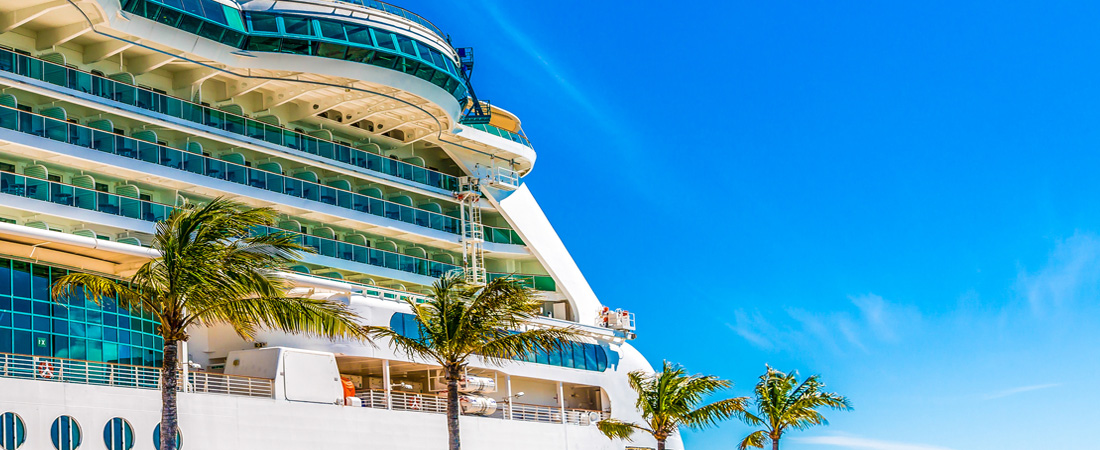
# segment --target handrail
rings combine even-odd
[[[11,68],[5,65],[4,60],[0,58],[0,70],[24,76],[156,112],[291,149],[317,155],[324,158],[392,176],[416,183],[448,190],[458,189],[457,177],[445,173],[393,159],[306,134],[262,122],[240,115],[203,105],[138,86],[111,79],[89,72],[0,48],[0,56],[13,58]],[[37,71],[32,67],[22,67],[19,63],[20,58],[44,64]],[[136,90],[136,96],[116,91],[117,85]],[[86,86],[81,86],[79,76],[91,77]],[[289,135],[294,142],[287,143],[283,140]],[[51,74],[49,66],[62,74]],[[349,155],[345,161],[335,155]],[[389,165],[393,167],[390,171],[386,171]],[[247,131],[259,131],[251,134]],[[373,167],[380,166],[381,170]]]
[[[0,194],[7,194],[147,221],[154,222],[166,219],[176,207],[170,205],[108,193],[10,172],[0,171]],[[321,255],[438,278],[450,270],[458,269],[459,266],[418,257],[273,227],[263,227],[266,233],[279,232],[297,236],[301,244],[314,248]],[[507,274],[490,272],[490,279],[506,276],[513,276],[528,283],[529,287],[552,292],[556,287],[551,277],[532,274]],[[341,245],[350,248],[351,252],[341,252]],[[125,207],[134,204],[139,205],[138,209]],[[4,119],[0,113],[0,129]],[[40,194],[38,186],[46,187]],[[382,258],[373,257],[380,252]],[[413,261],[411,267],[405,260]]]
[[[586,426],[594,425],[599,421],[610,417],[609,412],[576,408],[563,408],[556,406],[527,404],[504,401],[498,403],[499,412],[488,416],[476,415],[472,416],[543,423],[562,423]],[[436,413],[442,414],[446,412],[446,399],[443,395],[397,391],[390,391],[390,409],[397,410]],[[381,409],[387,409],[386,400],[386,391],[371,389],[357,392],[355,396],[363,400],[362,407]],[[593,412],[599,417],[592,421]]]
[[[157,367],[142,366],[47,356],[38,356],[0,352],[0,377],[80,384],[102,385],[143,389],[160,389],[162,369]],[[187,392],[206,393],[253,397],[274,398],[274,380],[266,378],[223,374],[208,372],[189,372],[187,379],[180,383],[179,390]]]
[[[454,217],[322,184],[296,178],[146,141],[0,105],[0,127],[22,132],[108,153],[253,187],[400,221],[457,235],[460,219]],[[514,230],[485,226],[490,232],[487,240],[491,242],[523,245]]]

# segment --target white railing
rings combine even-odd
[[[446,397],[429,394],[411,393],[396,391],[391,391],[392,403],[392,409],[397,410],[415,411],[437,413],[446,413]]]
[[[555,406],[536,405],[519,403],[499,402],[497,411],[490,415],[481,417],[545,423],[563,423],[563,410]],[[446,397],[440,395],[391,391],[393,410],[416,411],[442,414],[446,413]],[[565,424],[593,426],[599,421],[610,417],[609,413],[605,412],[581,409],[567,408],[564,411]],[[381,390],[369,390],[360,392],[355,395],[362,400],[362,406],[380,409],[386,409],[386,392]]]
[[[52,357],[0,353],[0,377],[28,379],[56,382],[99,385],[145,389],[160,389],[161,368],[127,365]],[[269,379],[200,372],[189,372],[188,377],[191,392],[270,398],[274,398],[274,381]]]
[[[380,390],[370,390],[357,393],[356,396],[362,400],[362,406],[364,407],[382,409],[388,409],[386,399],[385,392]]]
[[[274,398],[274,381],[270,379],[203,372],[192,372],[188,374],[189,382],[188,386],[190,392],[269,398]]]

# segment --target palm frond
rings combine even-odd
[[[683,420],[686,425],[693,428],[699,429],[717,425],[718,422],[737,416],[745,411],[745,408],[748,402],[748,397],[738,397],[721,400],[701,407],[685,415]]]
[[[354,339],[365,340],[369,339],[367,331],[357,322],[358,317],[343,304],[329,301],[299,297],[255,297],[249,298],[230,299],[206,305],[205,309],[194,311],[185,322],[185,326],[196,321],[205,325],[224,323],[233,325],[246,336],[258,329],[270,329],[331,339]]]
[[[635,424],[615,419],[606,419],[597,422],[597,429],[606,436],[611,439],[617,439],[621,440],[630,439],[636,431],[641,430],[652,434],[651,430]]]
[[[768,434],[763,430],[757,430],[747,436],[739,443],[738,448],[740,450],[746,450],[751,447],[758,448],[763,448],[768,439]]]

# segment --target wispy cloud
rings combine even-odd
[[[838,353],[851,349],[867,352],[872,344],[879,342],[893,342],[899,340],[899,334],[919,324],[921,316],[918,310],[913,306],[891,303],[874,293],[850,297],[852,308],[842,311],[818,312],[795,308],[785,309],[785,314],[766,318],[760,311],[735,310],[733,321],[726,324],[730,329],[756,347],[766,350],[799,348],[809,345],[816,345]]]
[[[1076,304],[1084,299],[1096,297],[1100,290],[1100,239],[1091,234],[1075,234],[1069,238],[1059,242],[1043,267],[1034,274],[1021,270],[1018,276],[1016,286],[1017,290],[1027,301],[1034,315],[1043,315],[1051,313],[1065,306]]]
[[[1022,393],[1039,390],[1047,389],[1061,386],[1061,383],[1052,383],[1050,384],[1044,384],[1025,386],[1007,389],[989,394],[984,398],[987,400],[998,399]]]
[[[887,450],[953,450],[947,447],[917,443],[912,443],[872,439],[853,436],[819,436],[815,437],[800,437],[792,438],[792,441],[806,444],[844,447],[850,449]]]

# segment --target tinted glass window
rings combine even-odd
[[[291,34],[308,36],[313,34],[312,31],[311,21],[308,19],[292,17],[283,17],[284,28],[286,33]]]
[[[327,38],[341,40],[345,40],[344,29],[341,23],[324,20],[318,20],[319,25],[322,36]]]
[[[369,46],[373,46],[368,27],[345,25],[344,27],[349,41],[354,43]]]
[[[373,34],[376,42],[378,46],[384,48],[392,50],[396,50],[396,47],[393,38],[392,34],[376,29],[372,29]]]
[[[223,25],[227,24],[225,12],[222,5],[212,0],[201,0],[204,11],[204,17],[208,19]]]
[[[134,444],[134,435],[132,427],[128,422],[121,418],[116,417],[110,420],[105,426],[103,432],[104,442],[108,450],[129,450],[133,448]]]
[[[417,56],[415,49],[414,41],[406,37],[402,36],[397,37],[401,52],[413,56]]]
[[[26,429],[25,424],[21,417],[11,412],[6,412],[0,416],[0,448],[7,450],[14,450],[23,445],[26,440]]]
[[[76,450],[82,442],[82,434],[79,425],[76,420],[69,416],[61,416],[53,422],[50,433],[52,442],[56,450]]]
[[[251,14],[251,23],[253,31],[262,32],[268,32],[275,33],[279,32],[277,22],[277,16],[266,14]]]
[[[183,9],[188,12],[195,15],[199,16],[203,16],[203,10],[199,0],[183,0]]]

